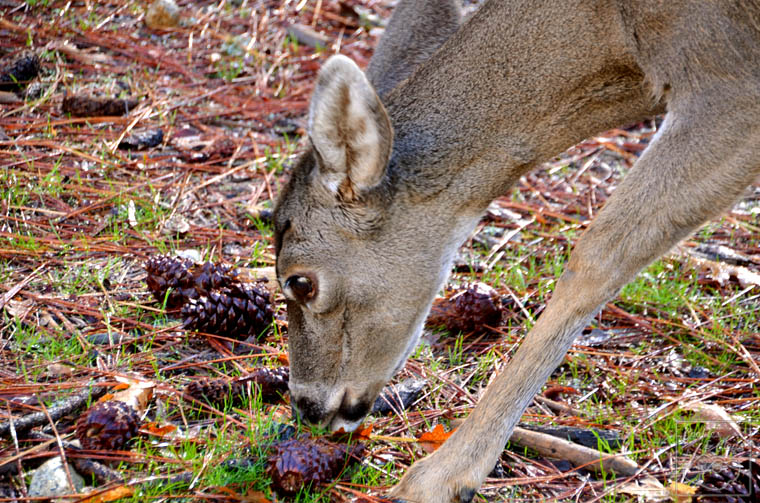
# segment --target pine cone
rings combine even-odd
[[[364,444],[358,444],[351,446],[333,443],[322,438],[302,437],[285,441],[274,446],[274,452],[268,459],[267,473],[272,477],[275,488],[280,492],[286,494],[295,494],[304,486],[314,483],[321,483],[330,481],[340,474],[341,470],[353,461],[360,459],[364,450]]]
[[[263,400],[268,401],[278,400],[288,391],[289,367],[272,368],[259,368],[245,376],[237,378],[231,381],[226,378],[207,379],[207,378],[197,380],[190,383],[185,387],[184,393],[196,400],[205,401],[213,405],[221,405],[227,400],[239,401],[245,394],[246,383],[250,382],[256,385]]]
[[[759,500],[760,494],[760,464],[747,460],[742,463],[734,463],[706,473],[696,492],[696,500],[700,503],[752,503]]]
[[[251,382],[257,385],[263,400],[277,400],[288,391],[289,377],[289,367],[279,367],[275,368],[260,368],[256,369],[251,373],[236,380],[236,384],[244,387],[246,382]]]
[[[84,449],[101,450],[122,450],[129,440],[137,434],[141,417],[135,408],[121,401],[111,400],[98,403],[89,408],[78,420],[76,424],[76,435]]]
[[[223,405],[225,401],[230,399],[234,400],[239,397],[239,390],[235,388],[232,382],[226,378],[219,378],[213,379],[203,378],[190,382],[184,389],[184,394],[196,400],[206,402],[212,405]]]
[[[461,289],[444,299],[436,299],[427,322],[430,326],[444,326],[451,332],[483,332],[487,330],[486,326],[498,326],[501,320],[501,310],[498,304],[498,295],[494,289],[483,283],[477,283]]]
[[[15,91],[19,89],[23,89],[27,84],[39,74],[40,68],[40,64],[37,55],[33,54],[28,54],[18,59],[11,64],[0,71],[0,91]]]
[[[183,307],[181,312],[184,319],[184,327],[193,330],[235,338],[243,339],[261,332],[271,323],[274,313],[269,292],[265,289],[239,283],[234,283],[227,287],[217,290],[212,290],[209,294],[198,299],[191,299]]]
[[[168,288],[172,289],[167,300],[167,307],[172,308],[180,307],[191,299],[197,299],[203,296],[208,296],[213,290],[227,287],[238,282],[234,271],[227,265],[208,262],[201,264],[196,264],[192,260],[159,255],[150,258],[145,264],[145,268],[148,274],[146,280],[148,287],[159,302],[163,302]]]
[[[159,303],[163,303],[165,298],[167,308],[177,308],[184,304],[188,299],[200,297],[194,289],[194,279],[190,270],[194,264],[192,260],[159,255],[149,258],[145,265],[147,276],[146,280],[147,286]],[[167,298],[166,296],[168,289],[172,289]]]

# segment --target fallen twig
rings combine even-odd
[[[638,464],[621,454],[605,454],[597,450],[582,446],[554,436],[517,427],[510,438],[510,441],[535,450],[544,456],[567,460],[577,467],[581,467],[598,472],[613,472],[620,475],[631,476],[637,473],[639,469]]]
[[[54,421],[84,406],[89,399],[96,399],[106,393],[107,388],[104,386],[92,385],[87,387],[78,393],[63,400],[48,408],[47,413],[43,412],[37,412],[24,416],[16,421],[12,419],[8,422],[4,423],[0,423],[0,437],[4,437],[8,435],[11,429],[11,420],[16,431],[21,432],[46,423],[50,420]]]

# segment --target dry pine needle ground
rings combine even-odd
[[[0,64],[4,75],[0,117],[0,499],[28,495],[31,469],[59,453],[56,437],[72,459],[81,456],[70,443],[87,400],[59,410],[53,405],[87,391],[96,380],[112,393],[127,379],[142,379],[156,388],[124,450],[99,449],[100,472],[138,481],[121,494],[123,501],[179,500],[186,501],[271,501],[275,499],[266,465],[271,446],[292,423],[288,404],[237,384],[255,369],[287,366],[287,324],[281,297],[276,292],[267,322],[239,338],[210,333],[209,325],[184,327],[174,298],[157,301],[146,286],[145,262],[152,257],[181,253],[186,261],[253,268],[273,266],[274,255],[269,211],[300,147],[314,74],[329,55],[339,50],[365,67],[394,3],[389,0],[248,0],[180,2],[176,24],[147,27],[145,2],[0,1]],[[727,215],[709,223],[670,255],[648,268],[596,317],[524,416],[522,426],[606,432],[595,448],[625,451],[661,485],[681,484],[706,503],[710,491],[738,493],[735,484],[752,475],[760,422],[760,321],[760,185],[756,185]],[[458,291],[480,281],[494,289],[488,300],[500,313],[482,316],[464,307],[465,317],[430,324],[423,343],[396,379],[426,383],[413,404],[367,418],[364,460],[332,485],[315,486],[298,501],[347,501],[358,494],[387,487],[425,450],[416,439],[440,426],[448,433],[471,410],[495,369],[501,368],[542,309],[573,244],[655,132],[657,120],[611,131],[583,142],[520,181],[515,189],[493,203],[471,240],[462,247],[450,288],[437,304],[456,306]],[[481,492],[490,502],[518,498],[533,500],[635,501],[625,480],[575,470],[566,462],[510,445]],[[188,384],[216,382],[213,403],[184,399]],[[3,424],[22,422],[36,412],[36,419],[14,436]],[[710,429],[730,420],[741,436]],[[232,390],[243,390],[240,399],[227,399]]]

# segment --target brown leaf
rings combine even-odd
[[[703,422],[708,430],[713,431],[722,438],[729,438],[735,436],[741,436],[741,431],[735,420],[720,406],[716,404],[710,404],[699,402],[690,402],[681,407],[682,410],[689,411],[694,413],[694,419]]]
[[[259,491],[249,491],[244,495],[240,501],[244,503],[269,503],[274,500],[269,499],[263,492]]]
[[[155,383],[140,379],[116,377],[121,383],[128,386],[128,388],[113,394],[112,400],[120,401],[132,406],[140,413],[144,412],[147,407],[149,401],[151,400]]]
[[[121,485],[89,497],[78,501],[81,503],[104,503],[114,501],[131,496],[133,494],[133,490],[129,487]]]
[[[575,388],[567,386],[561,386],[552,386],[546,389],[543,394],[545,397],[551,400],[557,400],[560,394],[578,394],[578,392]]]
[[[151,422],[144,425],[141,430],[155,436],[162,437],[174,432],[177,428],[175,425],[169,424],[163,426],[159,426],[156,422]]]
[[[658,503],[670,500],[670,492],[657,480],[650,476],[647,476],[640,480],[635,480],[628,482],[616,487],[616,492],[620,494],[632,495],[637,497],[638,501],[642,501],[648,503]]]
[[[455,431],[446,432],[441,424],[437,424],[431,432],[426,432],[418,437],[418,442],[423,449],[428,453],[431,453],[441,446]]]
[[[667,486],[667,490],[675,503],[691,503],[692,497],[697,493],[697,488],[678,482],[673,482]]]
[[[353,436],[357,440],[369,440],[374,426],[374,424],[369,424],[367,427],[357,429]]]

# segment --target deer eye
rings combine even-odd
[[[316,293],[316,289],[314,281],[310,277],[299,275],[294,275],[287,278],[284,287],[290,290],[295,298],[301,303],[305,303],[313,298]]]

